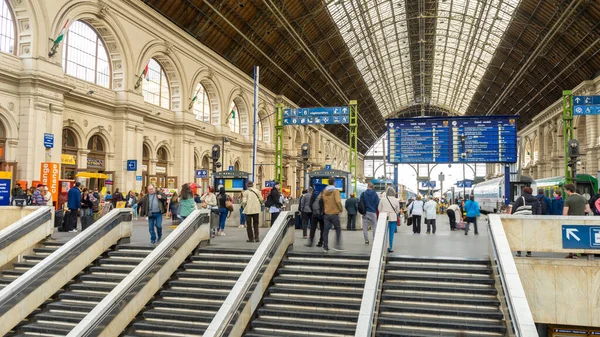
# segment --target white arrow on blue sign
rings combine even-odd
[[[574,225],[562,225],[562,243],[564,249],[600,249],[600,227],[596,226]]]
[[[195,173],[196,178],[204,179],[202,178],[208,178],[208,170],[207,170],[199,169],[201,170],[196,170]]]
[[[127,160],[127,171],[137,171],[137,160]]]

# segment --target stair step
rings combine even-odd
[[[336,311],[319,311],[309,310],[305,311],[296,309],[296,308],[287,310],[276,307],[272,307],[266,306],[258,310],[259,320],[261,316],[277,316],[281,318],[288,317],[311,320],[322,320],[343,321],[347,321],[356,323],[358,319],[358,312],[354,313],[344,313]]]
[[[409,280],[420,281],[443,282],[447,282],[469,284],[486,284],[493,285],[495,282],[493,278],[489,277],[473,277],[463,276],[441,275],[433,275],[410,273],[393,273],[385,272],[385,280]]]
[[[354,335],[356,328],[356,321],[352,324],[335,324],[336,322],[327,321],[319,322],[309,320],[303,321],[290,320],[271,318],[266,318],[262,317],[251,322],[251,326],[255,329],[259,328],[283,330],[296,333],[304,331],[310,331],[313,333],[324,333],[339,334]],[[281,335],[287,335],[286,333]]]
[[[311,259],[301,260],[290,259],[288,260],[284,260],[283,265],[286,266],[305,266],[309,268],[320,267],[320,268],[327,267],[337,268],[360,269],[368,269],[369,260],[351,260],[345,259],[337,261],[337,260],[328,259],[328,261],[323,261],[326,259],[309,260]]]
[[[110,257],[125,258],[144,258],[148,256],[151,252],[152,251],[138,250],[131,251],[123,250],[118,250],[116,251],[112,251],[108,252],[108,256]]]
[[[280,276],[276,276],[273,280],[275,284],[297,284],[301,282],[312,285],[320,285],[322,284],[328,286],[341,286],[358,287],[363,288],[365,283],[365,279],[351,279],[347,280],[343,279],[319,279],[321,278],[312,279],[308,282],[305,280],[300,280],[295,277],[291,277],[288,275],[282,275]]]
[[[466,288],[464,284],[448,285],[441,283],[434,283],[430,284],[416,283],[401,283],[385,282],[383,285],[383,290],[412,290],[426,292],[430,291],[439,292],[457,293],[480,294],[497,295],[497,290],[491,286],[481,287],[474,287],[468,286]]]
[[[241,273],[245,269],[246,265],[234,265],[227,263],[219,263],[215,262],[215,263],[202,264],[198,263],[187,263],[183,265],[186,270],[199,270],[197,269],[206,270],[220,270],[233,271],[237,271]]]
[[[411,301],[415,302],[438,303],[446,303],[463,304],[474,305],[495,306],[499,306],[500,304],[499,300],[495,297],[491,298],[487,298],[469,297],[467,298],[459,296],[441,295],[435,295],[414,293],[393,294],[389,292],[383,292],[382,297],[382,301]]]
[[[193,280],[194,281],[180,280],[173,280],[168,283],[168,288],[187,288],[204,289],[227,290],[231,290],[235,283],[221,282],[223,283],[212,283]]]
[[[288,260],[292,260],[293,258],[297,258],[302,257],[307,258],[311,260],[316,259],[320,259],[332,261],[337,260],[344,260],[348,259],[353,260],[364,260],[368,262],[370,259],[370,255],[348,254],[347,253],[341,254],[335,254],[333,255],[329,253],[324,253],[320,251],[318,252],[305,252],[291,251],[287,256]]]
[[[291,297],[285,298],[282,297],[280,298],[268,296],[263,299],[263,303],[267,304],[280,305],[290,305],[306,307],[315,307],[337,309],[360,310],[361,302],[359,301],[345,301],[341,300],[319,299],[312,299],[309,301],[303,298],[295,298]]]
[[[107,294],[112,291],[115,287],[115,285],[113,284],[107,284],[87,283],[75,283],[70,286],[69,289],[73,291],[87,291],[102,292]]]
[[[95,306],[95,304],[82,303],[64,302],[58,301],[47,304],[47,308],[51,311],[61,311],[76,312],[86,314],[90,312]]]
[[[189,313],[176,312],[172,312],[164,310],[159,310],[153,309],[147,311],[143,313],[143,317],[147,319],[162,320],[166,320],[173,321],[173,324],[176,324],[175,321],[182,321],[185,323],[189,322],[210,324],[215,315],[213,314],[206,314],[189,312]],[[169,323],[165,322],[166,325],[172,325]]]
[[[472,268],[468,267],[459,267],[451,265],[445,266],[431,266],[423,265],[415,264],[417,265],[403,264],[386,264],[385,267],[386,271],[399,270],[403,270],[427,272],[448,273],[454,273],[477,274],[483,274],[487,275],[492,274],[491,268],[480,268],[476,267]]]
[[[115,275],[107,275],[89,274],[85,274],[80,277],[80,281],[81,280],[87,283],[89,282],[106,283],[118,283],[122,281],[126,276],[125,274]]]
[[[334,297],[353,298],[362,299],[363,293],[363,289],[359,288],[351,289],[346,288],[339,289],[331,287],[323,289],[307,288],[305,289],[292,287],[285,285],[274,285],[269,287],[267,291],[269,295],[278,294],[286,294],[293,298],[300,295],[315,296]]]
[[[296,269],[286,266],[279,269],[278,272],[279,275],[299,275],[299,274],[307,276],[314,275],[320,276],[337,277],[366,277],[367,270],[354,271],[344,270],[335,271],[331,270],[309,269]]]
[[[200,253],[191,257],[190,261],[207,261],[230,262],[234,262],[247,263],[252,259],[252,255],[243,256],[235,255],[228,255],[208,254]]]
[[[35,321],[43,321],[56,322],[57,325],[64,323],[78,324],[87,314],[75,311],[72,311],[67,313],[57,312],[43,312],[35,315]]]
[[[24,333],[28,334],[32,333],[33,334],[37,334],[42,336],[55,335],[60,335],[65,336],[71,331],[73,327],[68,325],[51,325],[39,323],[36,322],[19,327]]]
[[[39,262],[46,258],[46,256],[34,255],[27,255],[22,258],[26,261],[31,262],[35,262],[35,261]]]
[[[172,333],[179,334],[190,337],[201,337],[208,324],[186,325],[179,325],[167,326],[159,322],[154,322],[143,321],[132,324],[135,331],[134,334],[140,331],[151,331],[157,336],[162,336],[171,335]]]
[[[216,280],[233,280],[237,281],[241,273],[236,271],[216,273],[205,273],[198,270],[192,271],[185,271],[177,272],[176,276],[179,278],[191,278],[189,279],[198,278],[208,278]]]
[[[99,303],[106,295],[107,294],[88,293],[72,292],[68,291],[58,295],[59,300],[72,301],[79,301],[86,302]]]
[[[172,309],[177,309],[195,311],[217,312],[221,306],[221,303],[201,303],[185,301],[159,299],[151,302],[151,306],[155,308]]]
[[[487,309],[484,307],[472,307],[474,308],[455,306],[436,306],[435,303],[430,303],[426,305],[421,305],[405,303],[399,304],[392,304],[383,302],[380,306],[380,316],[387,316],[394,317],[394,314],[409,313],[435,315],[442,315],[462,317],[484,318],[491,319],[497,319],[501,320],[503,317],[503,313],[496,308],[492,309]]]
[[[92,266],[94,267],[90,267],[90,272],[94,273],[103,274],[115,274],[128,275],[133,269],[134,268],[126,267],[122,267],[102,266]]]
[[[383,316],[378,316],[378,324],[383,325],[392,325],[415,326],[425,327],[429,328],[450,329],[485,331],[504,333],[506,329],[503,323],[500,320],[491,322],[479,320],[471,320],[467,321],[463,320],[455,320],[443,319],[436,317],[427,318],[416,316],[397,317]]]
[[[452,336],[475,337],[504,337],[504,333],[482,332],[470,331],[451,329],[422,328],[406,326],[387,326],[383,327],[378,327],[376,333],[376,337],[429,337]]]
[[[138,265],[141,261],[143,259],[130,259],[132,258],[124,259],[108,258],[104,258],[99,260],[99,264],[102,266],[107,265],[113,265],[122,267],[126,267],[127,266],[133,268]]]
[[[178,298],[206,300],[217,300],[224,301],[227,297],[229,293],[221,293],[206,291],[179,290],[166,289],[159,292],[162,297],[174,298]]]

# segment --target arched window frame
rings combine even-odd
[[[171,93],[170,84],[166,73],[161,63],[153,57],[148,62],[148,74],[146,74],[146,78],[142,82],[142,93],[144,97],[144,101],[149,103],[166,109],[170,109]],[[147,89],[150,82],[151,83],[158,86],[158,92],[154,92]],[[155,101],[156,97],[158,100],[158,105]],[[166,89],[166,95],[164,94]]]
[[[7,0],[0,0],[0,52],[16,55],[17,43],[17,35],[16,37],[17,28],[14,14]]]
[[[196,119],[209,124],[211,123],[211,118],[212,114],[209,96],[205,86],[199,82],[195,89],[195,94],[197,97],[195,101],[193,106],[194,112]]]
[[[106,144],[104,140],[100,135],[96,134],[89,139],[87,146],[87,149],[90,150],[90,153],[98,153],[103,154],[107,152],[106,145]],[[99,149],[98,145],[100,145],[102,149]]]
[[[258,141],[261,141],[261,143],[264,139],[263,130],[262,121],[259,119],[257,122],[257,133],[258,133],[257,137]]]
[[[66,74],[97,85],[110,89],[112,80],[112,72],[110,58],[103,39],[93,27],[84,21],[77,20],[72,23],[65,34],[65,38],[63,46],[63,57],[62,62],[63,70]],[[72,34],[77,34],[80,38],[85,39],[90,43],[95,43],[92,54],[89,47],[84,45],[71,45],[74,39]],[[94,57],[93,66],[89,63],[81,65]],[[77,62],[71,57],[70,53],[76,53]],[[80,32],[74,31],[81,28],[90,30]],[[84,34],[92,32],[95,36],[84,36]],[[88,72],[93,72],[93,80],[88,76]],[[106,69],[106,73],[101,72],[100,67]],[[80,74],[81,69],[85,74]],[[101,59],[103,55],[106,59]]]
[[[228,124],[231,131],[235,133],[240,134],[240,122],[239,109],[237,105],[234,101],[232,101],[230,107],[228,114],[229,118]],[[232,118],[232,111],[236,112],[235,113],[235,118]]]

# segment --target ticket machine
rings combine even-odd
[[[251,173],[240,171],[221,171],[213,174],[213,185],[215,189],[215,193],[219,193],[218,192],[219,185],[225,187],[225,192],[242,192],[247,189],[247,183]]]
[[[350,187],[351,178],[350,180],[350,172],[338,170],[320,170],[314,171],[308,173],[310,184],[314,189],[317,195],[329,184],[329,179],[331,178],[335,179],[335,188],[340,191],[341,199],[348,199],[351,190]]]

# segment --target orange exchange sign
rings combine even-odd
[[[46,185],[48,189],[52,195],[52,200],[57,202],[59,191],[59,182],[60,164],[52,162],[41,162],[41,173],[40,180],[42,184]]]

